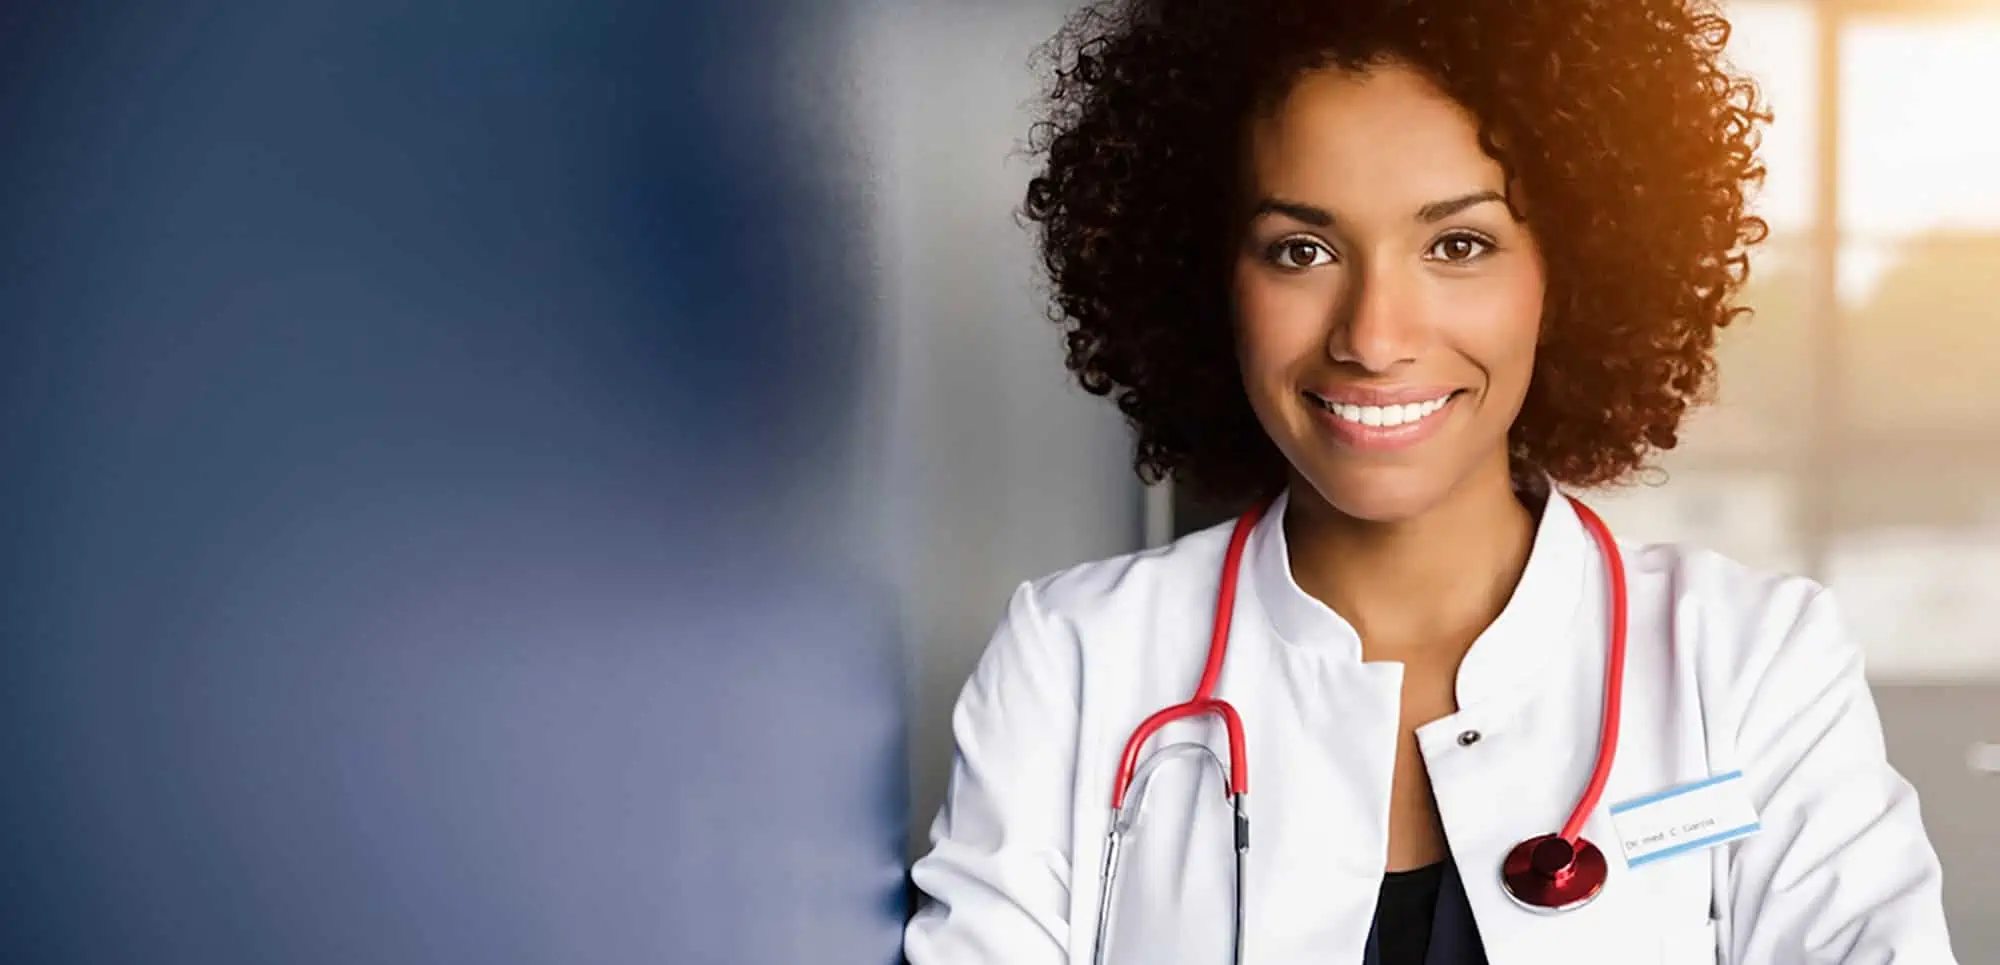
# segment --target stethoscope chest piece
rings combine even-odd
[[[1586,905],[1602,891],[1608,875],[1607,863],[1601,849],[1580,836],[1573,844],[1559,835],[1551,834],[1529,839],[1515,846],[1502,864],[1503,888],[1515,902],[1528,910],[1551,913],[1572,910]]]

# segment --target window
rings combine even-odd
[[[2000,127],[1992,124],[1991,92],[2000,85],[2000,16],[1908,19],[1872,16],[1851,18],[1840,30],[1841,69],[1839,323],[1840,386],[1847,446],[1874,450],[1909,438],[1968,443],[2000,441],[2000,380],[1992,376],[2000,357],[2000,147]]]
[[[1773,227],[1744,297],[1756,315],[1721,338],[1719,403],[1690,421],[1684,446],[1664,459],[1665,485],[1599,495],[1606,515],[1632,538],[1676,538],[1704,544],[1753,564],[1805,572],[1837,588],[1878,680],[2000,679],[2000,458],[2000,180],[2000,126],[1989,123],[1991,91],[2000,87],[2000,10],[1966,5],[1942,12],[1905,5],[1738,0],[1729,5],[1734,60],[1759,80],[1776,118],[1763,143],[1769,181],[1757,207]]]

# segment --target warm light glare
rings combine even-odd
[[[1841,60],[1842,115],[1840,199],[1842,231],[1867,235],[1905,236],[1942,229],[1995,231],[2000,224],[2000,125],[1993,97],[2000,86],[2000,16],[1905,22],[1870,17],[1843,28]]]
[[[1773,118],[1760,149],[1769,177],[1755,204],[1774,233],[1753,255],[1751,282],[1742,299],[1756,314],[1720,338],[1718,400],[1689,420],[1680,447],[1662,459],[1668,483],[1605,495],[1602,509],[1628,539],[1689,539],[1757,566],[1810,573],[1839,591],[1876,680],[2000,680],[2000,489],[1990,483],[2000,468],[2000,334],[2000,111],[2000,2],[1867,4],[1798,0],[1728,2],[1732,60],[1756,79]],[[1822,97],[1838,90],[1836,145],[1820,129]],[[1838,17],[1834,63],[1819,62],[1826,17]],[[1837,212],[1825,209],[1820,176],[1834,160]]]
[[[1787,0],[1780,2],[1732,3],[1726,11],[1733,25],[1729,49],[1733,64],[1756,79],[1763,99],[1775,117],[1764,132],[1761,153],[1769,174],[1755,207],[1778,234],[1791,235],[1811,231],[1817,181],[1812,147],[1817,139],[1815,17],[1819,5],[1811,0]]]

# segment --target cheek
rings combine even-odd
[[[1471,295],[1456,314],[1461,323],[1459,331],[1465,353],[1478,362],[1495,384],[1494,388],[1505,396],[1522,394],[1531,375],[1540,334],[1544,303],[1542,286],[1538,275],[1499,279]]]
[[[1301,280],[1274,279],[1259,271],[1239,270],[1234,287],[1235,326],[1238,354],[1246,381],[1252,384],[1280,379],[1300,365],[1308,363],[1323,351],[1325,319],[1329,316],[1328,302],[1335,294],[1324,290],[1325,284],[1315,285]]]

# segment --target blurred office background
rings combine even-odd
[[[347,0],[234,0],[192,8],[82,0],[0,5],[0,700],[0,960],[11,962],[889,962],[897,955],[904,863],[920,848],[949,764],[949,707],[1016,582],[1207,524],[1209,511],[1137,485],[1119,419],[1068,382],[1018,208],[1035,52],[1073,0]],[[1962,960],[2000,963],[2000,557],[2000,360],[2000,0],[1734,0],[1735,48],[1776,109],[1763,209],[1775,231],[1753,268],[1753,319],[1725,336],[1721,404],[1699,418],[1659,484],[1592,496],[1625,538],[1679,538],[1825,579],[1842,592],[1869,657],[1896,761],[1923,789]]]

